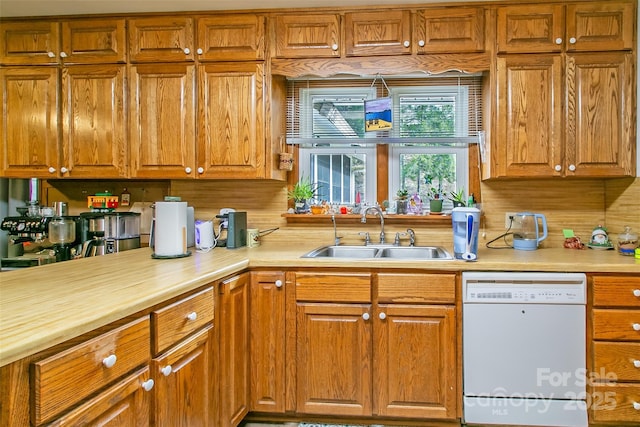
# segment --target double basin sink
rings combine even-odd
[[[453,256],[448,251],[441,247],[437,246],[403,246],[381,245],[330,245],[318,248],[311,251],[302,256],[304,258],[330,258],[353,259],[369,259],[373,258],[378,259],[423,260],[452,260]]]

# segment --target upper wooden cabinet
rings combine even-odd
[[[126,61],[125,19],[84,19],[78,20],[58,22],[50,21],[6,22],[0,24],[3,41],[0,45],[0,63],[8,65],[21,65],[71,63],[85,64],[98,63],[120,63]]]
[[[613,2],[573,3],[566,6],[560,4],[542,5],[508,6],[497,8],[497,44],[499,52],[558,52],[562,50],[573,51],[594,51],[631,50],[634,45],[634,27],[635,7],[633,2],[625,1],[611,1]]]
[[[449,7],[444,9],[430,9],[418,11],[416,21],[415,36],[417,53],[450,53],[479,52],[484,51],[484,39],[485,29],[484,8],[475,8]]]
[[[202,61],[224,61],[265,60],[265,17],[261,15],[248,14],[240,15],[217,15],[197,18],[197,51],[198,59]]]
[[[345,29],[345,52],[347,56],[399,55],[404,54],[410,54],[412,42],[411,12],[407,10],[382,10],[384,11],[346,13],[344,17]]]
[[[194,40],[193,19],[183,16],[169,17],[163,16],[161,17],[128,19],[128,26],[130,58],[130,62],[194,61]]]
[[[275,37],[275,57],[280,58],[328,58],[340,56],[341,30],[339,14],[299,14],[297,15],[277,15],[273,18]]]

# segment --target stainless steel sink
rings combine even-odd
[[[453,259],[450,253],[442,247],[434,246],[411,246],[370,245],[366,246],[350,245],[332,245],[330,246],[324,246],[313,250],[303,255],[302,258],[327,258],[360,259],[372,258],[383,259],[420,260],[449,260]]]

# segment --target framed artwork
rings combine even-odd
[[[364,101],[365,113],[365,130],[366,132],[392,129],[393,125],[392,114],[392,99],[388,97],[380,98]]]

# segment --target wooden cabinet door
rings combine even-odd
[[[340,57],[340,44],[341,40],[340,29],[340,16],[336,14],[300,14],[296,15],[279,15],[275,17],[275,36],[276,40],[275,55],[278,58],[323,58]]]
[[[62,23],[62,43],[60,56],[65,64],[74,63],[126,63],[125,19],[101,19],[99,20],[86,20],[68,21]]]
[[[416,29],[417,53],[455,53],[480,52],[484,50],[484,8],[441,8],[418,11]]]
[[[185,16],[179,16],[171,17],[164,16],[158,17],[128,19],[130,62],[194,61],[194,42],[193,19]]]
[[[75,409],[47,425],[50,427],[93,426],[117,427],[128,426],[144,427],[150,425],[150,405],[152,389],[146,390],[145,386],[150,387],[150,377],[149,368],[145,366],[144,368],[129,376],[124,378],[106,390],[88,400]]]
[[[219,380],[219,426],[237,426],[248,412],[249,402],[249,323],[248,302],[250,283],[250,273],[244,273],[219,283],[219,302],[216,313],[216,321],[219,337],[218,345],[219,359],[218,364]]]
[[[564,6],[560,4],[546,4],[542,5],[508,6],[497,8],[497,41],[498,51],[504,53],[527,53],[560,52],[564,44]]]
[[[75,178],[118,178],[127,176],[128,165],[125,112],[125,74],[126,70],[124,65],[79,65],[62,68],[62,95],[61,99],[63,128],[62,137],[62,162],[61,169],[62,175]]]
[[[151,367],[153,376],[155,380],[154,397],[152,408],[153,425],[157,427],[173,427],[214,426],[213,414],[215,406],[213,396],[213,367],[212,326],[209,325],[158,357],[153,359]]]
[[[23,22],[0,22],[0,59],[0,63],[4,65],[23,65],[54,64],[58,64],[58,55],[60,48],[59,33],[60,35],[59,23],[50,21],[27,21]]]
[[[455,323],[455,306],[436,306],[391,304],[378,306],[379,313],[373,316],[376,348],[374,355],[374,391],[376,395],[374,413],[380,416],[418,418],[456,419],[457,415],[457,403],[456,351],[457,345]]]
[[[264,177],[266,172],[265,161],[264,88],[264,63],[247,62],[247,63],[202,64],[198,67],[199,97],[198,138],[197,159],[198,177],[205,178],[247,179]]]
[[[411,54],[411,13],[407,10],[385,10],[373,12],[354,12],[345,14],[345,48],[347,56],[395,55]]]
[[[371,305],[365,304],[297,303],[296,366],[297,412],[307,414],[321,414],[339,416],[371,416],[372,343],[371,321],[363,319],[363,314],[369,314]]]
[[[242,61],[247,60],[252,61],[265,59],[265,20],[264,16],[252,14],[244,14],[240,15],[213,15],[197,19],[197,49],[198,59],[202,61]]]
[[[1,173],[2,177],[25,178],[35,177],[42,178],[58,178],[59,160],[58,113],[57,107],[58,89],[58,67],[1,67],[0,72],[3,110],[0,119],[2,144],[0,148]]]
[[[567,41],[567,49],[573,51],[596,51],[629,50],[634,48],[633,23],[636,12],[632,1],[608,1],[606,2],[567,4],[567,11],[566,33]]]
[[[561,55],[515,55],[501,56],[497,58],[497,93],[496,130],[493,137],[495,154],[493,168],[496,176],[527,177],[561,175],[563,170],[562,99],[562,62]]]
[[[285,274],[281,272],[263,272],[257,271],[251,273],[250,309],[250,364],[251,368],[250,395],[250,411],[281,413],[285,413],[285,363],[286,359],[285,348],[286,331],[285,320]]]
[[[130,72],[129,110],[130,114],[129,136],[131,165],[130,176],[137,178],[194,178],[195,151],[195,65],[186,64],[147,64],[131,65]]]
[[[596,176],[635,176],[635,140],[633,136],[635,125],[633,118],[635,110],[633,99],[635,71],[632,54],[623,52],[596,54],[576,54],[567,56],[567,87],[568,91],[566,161],[567,175],[598,177]]]

